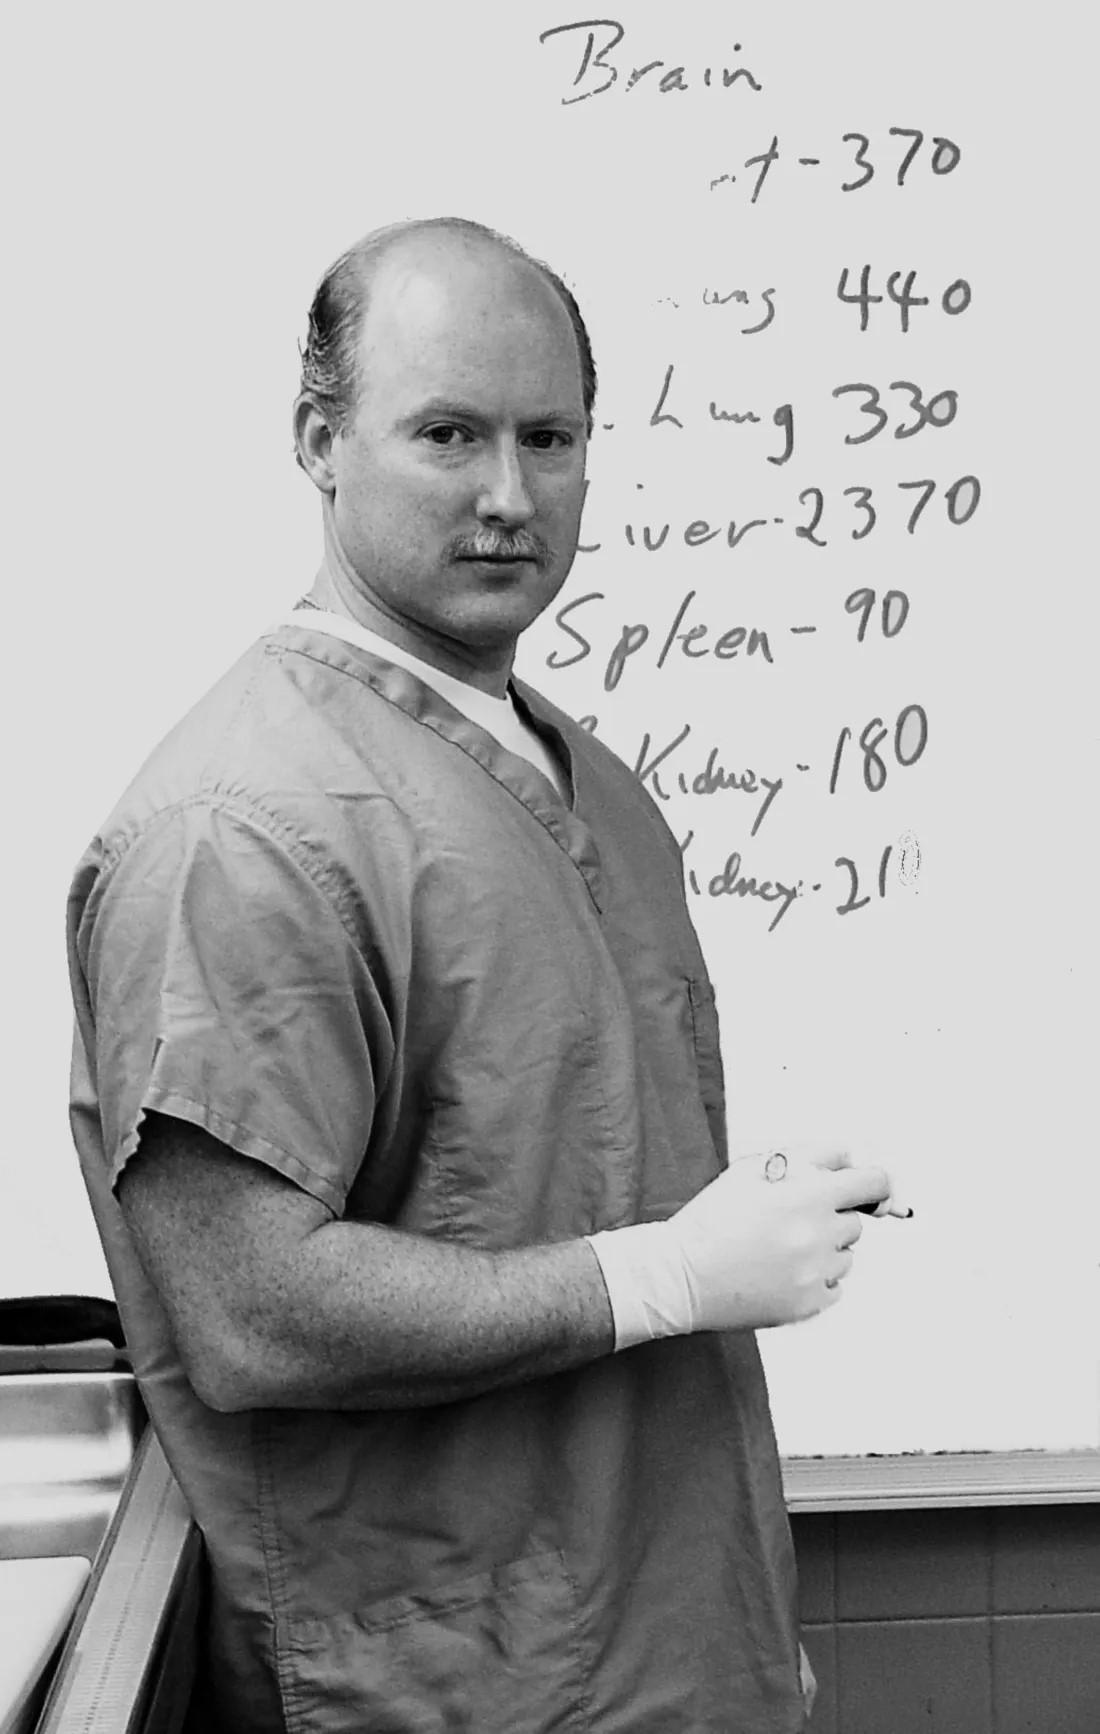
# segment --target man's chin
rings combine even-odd
[[[470,650],[494,654],[511,653],[521,635],[537,617],[537,612],[531,609],[521,610],[516,607],[492,616],[482,613],[465,617],[454,626],[453,637]]]

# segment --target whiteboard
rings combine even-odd
[[[601,378],[581,546],[567,589],[522,646],[519,670],[635,766],[683,846],[689,898],[719,996],[734,1143],[744,1147],[827,1135],[892,1168],[916,1211],[912,1223],[869,1223],[843,1304],[822,1319],[763,1338],[781,1448],[790,1455],[1067,1450],[1100,1445],[1097,1142],[1092,1082],[1097,988],[1094,641],[1100,621],[1093,547],[1095,370],[1088,74],[1096,30],[1065,0],[1021,30],[977,0],[931,0],[916,12],[869,1],[629,4],[592,23],[584,6],[426,1],[408,8],[307,5],[44,5],[4,16],[6,162],[15,167],[7,286],[8,667],[3,696],[11,825],[3,872],[15,1014],[6,1045],[9,1155],[0,1225],[3,1288],[102,1288],[106,1280],[70,1148],[65,1111],[70,1026],[61,919],[71,865],[148,746],[313,576],[320,544],[317,498],[291,462],[289,418],[306,309],[321,269],[363,231],[405,217],[459,212],[505,230],[565,275],[586,311]]]

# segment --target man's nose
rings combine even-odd
[[[478,502],[478,514],[481,519],[516,526],[526,524],[534,515],[536,509],[529,493],[520,450],[513,440],[495,446],[482,478]]]

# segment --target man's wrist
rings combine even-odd
[[[680,1252],[667,1222],[654,1222],[601,1231],[586,1238],[600,1265],[614,1323],[616,1352],[656,1338],[686,1334],[694,1330],[695,1311],[691,1289]]]

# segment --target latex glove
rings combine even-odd
[[[858,1209],[890,1198],[890,1180],[881,1168],[852,1167],[846,1154],[824,1151],[814,1158],[783,1158],[782,1179],[766,1179],[764,1154],[741,1157],[668,1220],[604,1231],[588,1238],[602,1269],[614,1319],[616,1350],[658,1337],[708,1330],[765,1328],[807,1318],[836,1303],[864,1224]]]

